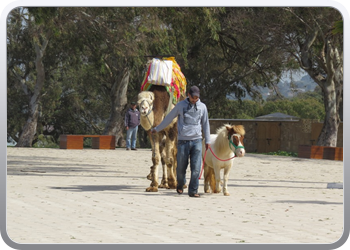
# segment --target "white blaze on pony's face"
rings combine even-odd
[[[243,157],[245,155],[245,151],[243,143],[244,136],[239,134],[233,134],[231,137],[231,139],[234,145],[236,146],[235,151],[235,155],[238,157]]]
[[[138,99],[138,104],[141,115],[145,116],[146,115],[152,110],[152,106],[154,98],[154,93],[149,91],[144,91],[140,93],[139,92]]]

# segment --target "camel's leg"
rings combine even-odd
[[[167,167],[165,161],[165,156],[163,152],[161,155],[162,170],[163,172],[161,183],[159,186],[159,188],[169,188],[168,179]]]
[[[175,176],[173,171],[175,163],[173,152],[173,148],[175,145],[174,141],[168,140],[166,142],[165,149],[167,170],[168,170],[168,180],[169,188],[171,189],[175,189],[177,186],[176,174]]]
[[[232,166],[232,163],[231,165],[224,168],[224,174],[223,181],[224,179],[223,186],[223,193],[225,196],[229,196],[231,194],[228,191],[228,187],[227,187],[229,175],[230,170]]]
[[[150,168],[150,172],[147,176],[148,181],[149,180],[152,180],[153,176],[152,177],[153,169],[152,171],[153,167],[152,165]]]
[[[169,188],[168,183],[168,179],[167,168],[165,159],[166,157],[164,147],[165,149],[165,139],[163,138],[159,146],[160,156],[161,154],[162,171],[163,173],[161,182],[159,186],[159,188]]]
[[[173,170],[173,175],[176,176],[177,162],[177,145],[176,140],[172,149],[172,153],[173,161],[174,162],[172,170]]]
[[[216,188],[215,193],[219,193],[221,192],[220,177],[220,167],[216,166],[214,166],[214,170],[215,178]]]
[[[165,156],[165,160],[167,167],[169,189],[176,189],[177,185],[176,174],[176,160],[177,140],[177,125],[175,122],[166,132],[165,148],[164,149],[166,157]]]
[[[159,139],[159,135],[158,133],[156,134],[150,134],[150,137],[154,136],[151,138],[152,150],[152,159],[153,165],[151,169],[151,173],[150,173],[152,178],[150,186],[145,190],[148,192],[158,192],[158,167],[160,160],[159,145],[160,141]],[[154,138],[154,142],[153,140]]]

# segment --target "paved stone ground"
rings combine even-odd
[[[329,244],[335,242],[342,236],[344,219],[343,202],[343,189],[327,189],[327,183],[343,182],[343,161],[305,159],[289,157],[248,154],[243,158],[236,159],[230,174],[229,185],[230,196],[226,197],[221,194],[203,194],[203,177],[200,181],[201,198],[190,198],[186,194],[178,195],[175,190],[160,189],[157,193],[144,192],[151,182],[146,179],[151,163],[151,149],[141,149],[135,152],[123,149],[109,150],[96,150],[90,149],[76,150],[19,148],[7,148],[7,234],[14,242],[21,243],[312,243]]]

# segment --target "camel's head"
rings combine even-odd
[[[141,114],[142,115],[144,116],[148,114],[152,109],[154,98],[154,93],[150,91],[143,91],[138,94],[138,99],[137,103]]]

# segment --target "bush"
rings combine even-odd
[[[53,137],[53,136],[48,135],[44,135],[42,134],[38,136],[38,140],[33,146],[33,147],[38,148],[59,148],[59,146],[55,141]]]
[[[298,155],[297,153],[282,151],[280,150],[276,152],[270,152],[265,154],[270,155],[275,155],[284,156],[288,156],[297,157]]]

